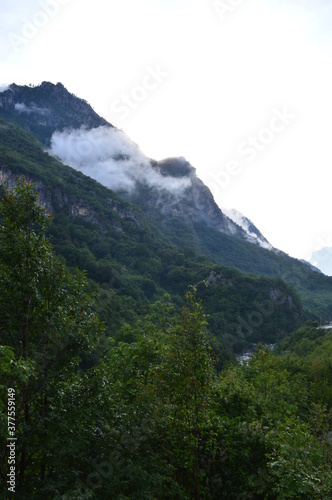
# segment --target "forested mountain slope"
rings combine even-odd
[[[66,259],[68,265],[86,269],[89,277],[98,287],[101,316],[108,324],[110,334],[125,321],[130,321],[146,311],[150,303],[168,292],[176,305],[181,306],[186,289],[191,284],[207,280],[210,286],[199,291],[207,302],[210,316],[210,333],[222,358],[229,359],[234,352],[239,352],[253,342],[264,339],[271,342],[291,331],[300,324],[303,317],[302,306],[294,290],[280,280],[243,275],[235,269],[222,268],[212,259],[190,246],[190,240],[184,233],[180,243],[160,226],[154,218],[150,218],[138,207],[125,200],[109,189],[69,167],[63,165],[42,150],[41,145],[31,134],[0,118],[0,182],[9,187],[15,184],[15,176],[25,176],[35,183],[35,188],[40,193],[39,202],[55,217],[51,231],[55,250]],[[267,312],[259,312],[259,306],[265,302],[272,302],[272,309]],[[258,247],[246,243],[250,247],[263,251]],[[255,319],[256,308],[261,317]],[[278,297],[285,299],[278,302]]]
[[[183,159],[156,163],[145,159],[136,149],[136,162],[113,148],[118,133],[109,125],[100,124],[86,103],[80,102],[73,127],[80,123],[84,114],[93,119],[88,137],[83,131],[53,132],[52,122],[42,123],[48,96],[46,91],[43,102],[21,102],[18,113],[27,113],[32,122],[18,124],[0,117],[0,463],[0,498],[86,499],[125,498],[141,500],[251,498],[330,500],[332,492],[332,447],[331,334],[309,318],[328,318],[331,311],[331,279],[280,252],[267,250],[252,242],[218,209],[209,190],[198,180],[193,167]],[[81,172],[57,160],[27,128],[33,128],[66,147],[69,159],[79,151],[95,161],[94,139],[101,145],[106,137],[113,157],[113,179],[123,182],[117,193]],[[251,347],[252,354],[247,362],[236,360],[238,354]],[[100,162],[93,165],[100,174],[107,163],[99,150]],[[43,90],[64,93],[64,87],[43,85]],[[121,135],[121,147],[135,151]],[[151,174],[149,184],[139,167]],[[272,352],[266,344],[277,344]],[[130,185],[137,190],[123,190]],[[40,116],[34,125],[33,115]]]
[[[119,241],[121,231],[116,229],[121,217],[122,221],[118,229],[128,222],[140,245],[146,245],[145,237],[136,235],[143,212],[154,235],[167,240],[171,248],[180,254],[193,252],[205,256],[211,261],[249,273],[279,278],[294,286],[300,296],[306,310],[314,317],[329,320],[332,316],[332,279],[313,271],[309,266],[274,249],[270,250],[263,236],[255,227],[255,237],[247,233],[224,214],[216,204],[210,191],[197,177],[195,170],[184,158],[172,158],[159,162],[146,158],[126,136],[96,114],[89,104],[68,92],[62,84],[55,85],[44,81],[40,86],[34,87],[12,85],[4,92],[0,93],[0,115],[32,132],[49,150],[54,155],[59,155],[75,168],[96,178],[109,187],[114,186],[121,197],[112,194],[113,203],[103,203],[104,215],[100,212],[97,219],[90,207],[80,207],[77,199],[71,204],[71,216],[77,212],[81,225],[93,222],[102,228],[104,219],[112,215],[113,228]],[[64,182],[54,178],[54,171],[64,172],[63,167],[46,156],[48,165],[53,165],[49,171],[40,168],[41,152],[29,147],[22,150],[18,137],[2,128],[2,140],[11,151],[10,157],[21,152],[25,158],[25,162],[6,162],[18,172],[34,175],[36,179],[47,178],[49,188],[55,192],[55,184]],[[80,182],[90,201],[97,205],[101,186],[82,176],[76,175],[73,170],[66,170]],[[80,257],[85,252],[73,248],[67,237],[63,240],[67,255],[72,254],[72,261],[89,268],[89,257]],[[105,238],[99,234],[93,240],[97,238],[99,247],[98,262],[94,267],[98,268],[108,255],[107,244],[102,249],[99,238]],[[130,262],[141,261],[149,251],[141,247]],[[151,280],[152,269],[156,269],[157,258],[152,266],[147,264],[147,280]],[[130,218],[120,210],[120,206],[130,207],[133,212]],[[56,207],[66,202],[57,195],[53,201]],[[72,193],[78,189],[76,182],[69,182]],[[181,257],[175,264],[179,269],[183,264]],[[86,241],[87,249],[91,253],[93,245]],[[150,248],[150,261],[157,252]],[[134,202],[136,207],[125,203],[125,199]],[[118,246],[114,240],[112,248],[114,253]],[[154,290],[154,285],[146,285],[148,289]],[[32,166],[32,153],[36,155]],[[136,217],[136,225],[131,223]],[[28,163],[29,169],[23,166]]]

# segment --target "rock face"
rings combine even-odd
[[[57,187],[53,195],[41,180],[30,178],[28,179],[35,184],[35,190],[39,195],[38,202],[40,206],[44,207],[48,214],[55,214],[54,205],[58,207],[72,219],[80,218],[90,222],[98,226],[102,233],[107,233],[110,229],[119,232],[124,232],[120,219],[130,221],[140,227],[144,227],[145,223],[142,214],[131,206],[109,197],[107,201],[108,205],[117,217],[108,220],[106,224],[101,222],[100,214],[83,199],[78,199],[69,195],[64,191]],[[0,167],[0,184],[10,189],[16,186],[18,178],[22,178],[22,175],[18,176],[9,169],[5,167]]]
[[[40,206],[44,207],[48,214],[53,214],[54,210],[51,199],[51,194],[47,190],[42,182],[38,180],[35,180],[35,189],[39,194],[38,202]],[[4,186],[8,189],[11,189],[15,187],[17,183],[17,178],[23,176],[18,176],[14,174],[11,170],[0,165],[0,185]]]
[[[143,207],[144,211],[156,215],[160,214],[164,217],[169,217],[184,221],[187,225],[203,224],[231,236],[235,236],[246,238],[246,234],[244,230],[224,214],[216,203],[210,190],[196,175],[196,169],[187,161],[182,157],[178,158],[168,158],[159,162],[152,161],[151,166],[162,175],[166,183],[158,188],[152,188],[142,183],[137,185],[137,189],[129,195],[130,200]],[[185,181],[183,189],[167,188],[168,184],[174,187],[174,180]]]
[[[251,220],[246,217],[238,211],[234,209],[223,209],[223,212],[233,221],[243,229],[246,233],[248,241],[250,241],[257,244],[263,248],[274,251],[279,252],[272,247],[272,246],[252,222]]]
[[[19,86],[15,84],[11,84],[8,89],[0,94],[0,110],[1,116],[10,121],[14,121],[27,130],[33,133],[43,144],[48,146],[52,135],[56,130],[61,131],[66,128],[79,128],[83,125],[88,129],[106,125],[112,127],[108,122],[97,114],[85,100],[81,99],[70,93],[66,89],[61,83],[53,84],[48,82],[44,82],[39,86],[35,87],[23,86]]]

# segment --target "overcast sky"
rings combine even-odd
[[[0,84],[38,84],[43,81],[62,82],[69,91],[87,100],[99,114],[124,131],[137,143],[145,154],[158,160],[170,156],[183,156],[196,167],[198,176],[209,186],[221,207],[236,208],[252,220],[272,245],[298,258],[309,258],[312,252],[323,246],[332,246],[331,202],[332,158],[331,134],[332,98],[332,1],[325,0],[93,0],[0,0]]]

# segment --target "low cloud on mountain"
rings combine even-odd
[[[138,146],[129,139],[121,130],[105,126],[88,130],[84,128],[59,132],[55,132],[52,137],[50,153],[58,158],[63,162],[91,177],[108,187],[116,191],[125,191],[130,192],[134,189],[137,182],[141,182],[150,186],[175,192],[182,192],[190,183],[190,179],[162,175],[159,170],[153,167],[150,160],[139,150]]]
[[[15,103],[15,108],[18,112],[22,113],[22,112],[30,114],[30,113],[34,113],[42,115],[48,115],[50,112],[50,110],[46,108],[42,108],[35,105],[33,103],[28,106],[26,104],[22,103]]]

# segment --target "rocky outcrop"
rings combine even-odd
[[[80,218],[88,221],[96,225],[104,233],[113,230],[117,232],[124,232],[120,219],[128,220],[140,227],[145,227],[144,215],[128,204],[111,198],[107,200],[109,206],[115,214],[115,217],[109,218],[106,223],[101,221],[100,214],[85,201],[70,196],[59,188],[56,188],[52,198],[51,193],[39,179],[28,178],[35,186],[35,190],[39,195],[38,202],[40,206],[44,207],[48,214],[55,214],[55,205],[66,213],[72,219]],[[23,178],[23,174],[18,176],[9,169],[0,166],[0,185],[4,186],[8,189],[12,189],[17,185],[17,181]]]
[[[144,209],[144,211],[151,213],[161,214],[165,217],[169,217],[179,219],[192,226],[196,224],[203,223],[212,228],[231,236],[246,237],[245,231],[223,213],[216,203],[210,190],[196,175],[196,169],[188,162],[183,157],[178,158],[169,158],[160,162],[151,162],[151,166],[159,172],[165,179],[165,186],[167,186],[167,180],[175,179],[182,183],[183,189],[176,188],[176,184],[169,182],[174,188],[166,188],[161,184],[160,188],[152,187],[138,183],[135,192],[129,194],[129,198]]]
[[[145,226],[143,214],[129,205],[125,207],[120,201],[113,199],[108,199],[107,201],[109,206],[114,210],[121,219],[129,220],[134,222],[137,226],[141,227]]]
[[[54,209],[52,203],[52,199],[50,191],[47,190],[45,186],[40,180],[36,180],[29,178],[29,179],[35,186],[35,190],[39,195],[38,200],[38,204],[44,208],[48,214],[54,214]],[[0,185],[5,187],[9,190],[13,188],[17,185],[17,181],[22,179],[24,175],[19,175],[15,174],[9,169],[0,166]]]

